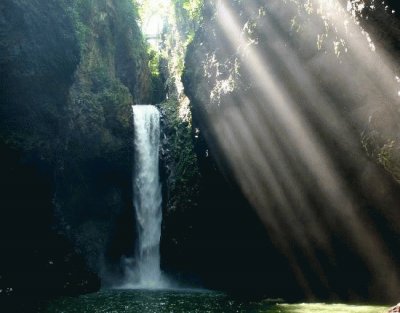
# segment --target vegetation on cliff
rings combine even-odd
[[[98,278],[87,270],[87,264],[99,275],[104,268],[105,259],[118,261],[121,255],[134,240],[134,227],[126,215],[132,214],[131,193],[131,105],[140,102],[151,102],[151,74],[148,62],[147,47],[137,23],[139,13],[131,0],[107,1],[75,0],[28,1],[20,0],[6,0],[0,4],[0,62],[1,84],[0,89],[0,144],[3,158],[1,176],[2,209],[1,214],[2,247],[10,249],[2,259],[0,270],[0,290],[13,290],[12,294],[22,296],[37,288],[40,279],[47,289],[55,289],[47,295],[96,290],[99,286]],[[120,240],[115,228],[126,232],[131,237]],[[24,266],[25,279],[17,273]],[[28,255],[30,260],[22,266],[18,260],[26,260]],[[34,274],[38,270],[44,272],[40,278]],[[65,236],[72,240],[73,247],[66,241]],[[53,269],[66,275],[54,275]],[[19,239],[18,247],[11,243]],[[32,280],[32,285],[27,283],[23,280]],[[81,278],[76,279],[77,270]],[[110,244],[117,239],[117,245]]]
[[[151,74],[148,62],[147,47],[137,23],[138,17],[136,8],[131,1],[95,1],[83,0],[67,2],[66,11],[71,18],[80,47],[80,62],[74,74],[74,80],[69,92],[68,103],[66,112],[65,139],[62,157],[56,170],[57,180],[57,189],[55,201],[63,230],[71,237],[88,260],[91,266],[99,272],[115,226],[116,219],[131,209],[130,199],[131,195],[131,176],[128,170],[131,166],[132,111],[130,106],[136,103],[151,102]]]
[[[398,64],[393,57],[399,55],[391,35],[377,39],[371,29],[387,29],[386,21],[392,21],[391,31],[395,37],[397,21],[387,4],[373,6],[362,1],[348,1],[348,8],[335,1],[255,1],[205,1],[203,13],[203,21],[187,51],[183,79],[186,93],[190,99],[194,126],[201,134],[195,144],[203,177],[212,172],[214,164],[204,156],[212,156],[223,171],[215,176],[223,175],[238,183],[240,189],[255,209],[266,228],[270,242],[280,250],[292,271],[292,279],[307,297],[329,297],[333,292],[341,298],[358,297],[395,300],[399,284],[381,280],[381,272],[388,271],[395,281],[399,279],[396,263],[400,256],[394,247],[400,242],[393,222],[399,214],[397,209],[399,185],[392,179],[398,177],[398,127],[399,113],[398,82],[395,77]],[[376,253],[356,253],[372,247],[378,250],[381,261],[377,261]],[[335,258],[335,264],[328,262],[331,254],[348,256],[341,259]],[[368,291],[358,281],[367,275]],[[357,267],[358,273],[351,279],[347,274]],[[279,266],[269,259],[270,264],[279,271]],[[338,285],[339,281],[347,286],[345,291]],[[371,223],[379,233],[370,232]],[[269,283],[278,284],[271,275]],[[220,191],[230,189],[221,184]]]

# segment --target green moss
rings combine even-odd
[[[150,91],[152,81],[146,49],[146,45],[136,21],[138,17],[136,7],[131,0],[111,1],[101,0],[97,1],[89,0],[64,0],[65,9],[71,18],[80,47],[80,63],[75,75],[74,83],[70,91],[70,104],[68,108],[68,116],[70,121],[68,127],[69,149],[73,151],[73,155],[79,154],[77,150],[84,148],[87,157],[99,156],[108,152],[125,150],[124,146],[129,146],[130,122],[130,107],[134,102],[138,102],[151,97]]]
[[[148,64],[151,74],[151,100],[150,102],[154,104],[162,102],[165,98],[164,78],[161,74],[161,59],[162,61],[161,53],[149,45],[148,46],[147,51],[149,58]]]
[[[198,195],[198,190],[199,172],[196,155],[194,150],[191,125],[187,122],[183,122],[179,114],[179,104],[177,100],[169,100],[164,102],[160,105],[163,116],[164,130],[167,141],[163,143],[163,150],[167,151],[164,156],[166,162],[171,171],[168,180],[169,196],[167,207],[172,207],[179,210],[190,210],[196,203]]]
[[[137,23],[138,16],[136,6],[132,0],[64,0],[64,7],[72,22],[79,47],[80,61],[74,74],[73,83],[69,90],[68,101],[65,113],[66,124],[64,132],[65,142],[60,169],[57,174],[57,194],[54,200],[60,208],[61,215],[65,223],[65,231],[73,240],[86,257],[91,267],[97,270],[99,261],[104,253],[115,218],[127,205],[121,195],[122,190],[129,190],[131,179],[130,171],[132,159],[131,155],[132,137],[132,118],[131,105],[150,99],[152,80],[147,52],[147,47]],[[109,198],[115,199],[115,203],[110,203]]]
[[[88,0],[64,0],[63,3],[65,10],[70,17],[73,23],[78,40],[81,47],[85,47],[87,38],[89,38],[91,30],[88,24],[88,17],[90,16],[92,1]]]

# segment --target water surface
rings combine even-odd
[[[290,304],[280,303],[276,300],[249,301],[234,299],[222,293],[205,291],[155,291],[133,290],[109,290],[73,298],[62,298],[52,301],[41,311],[44,313],[168,313],[184,313],[193,312],[222,313],[245,312],[288,313],[386,313],[389,307],[334,304]]]

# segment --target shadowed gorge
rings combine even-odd
[[[383,313],[400,300],[400,77],[399,69],[400,7],[396,1],[346,0],[2,0],[0,7],[0,312],[293,312],[350,312]]]

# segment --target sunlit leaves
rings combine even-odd
[[[200,19],[201,15],[201,9],[203,5],[203,1],[201,0],[184,0],[182,4],[183,8],[186,9],[191,20],[196,20]]]

